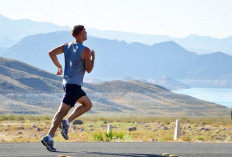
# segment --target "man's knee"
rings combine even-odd
[[[87,111],[91,109],[92,107],[92,102],[90,101],[82,105],[86,106],[85,107]]]

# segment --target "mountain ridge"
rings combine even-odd
[[[88,76],[99,78],[103,78],[107,76],[109,78],[121,78],[129,76],[135,78],[148,79],[165,75],[177,80],[187,80],[185,79],[194,80],[207,80],[227,78],[232,75],[232,71],[230,67],[232,66],[232,56],[217,52],[218,53],[198,55],[194,52],[189,51],[172,41],[170,41],[159,43],[149,46],[139,43],[133,43],[129,44],[124,41],[102,39],[89,36],[85,45],[95,50],[97,58],[95,62],[95,68],[92,74]],[[2,55],[4,57],[16,59],[51,72],[56,72],[56,68],[51,61],[47,53],[53,48],[65,43],[74,41],[69,32],[65,31],[48,33],[30,36],[25,38],[15,45],[5,51]],[[62,55],[58,55],[59,59],[62,65],[64,60]],[[230,82],[224,84],[220,84],[220,86],[231,86]],[[36,46],[38,45],[44,45],[42,46]],[[187,85],[192,85],[187,83]]]
[[[161,86],[136,80],[128,81],[117,80],[115,81],[111,81],[99,83],[84,83],[83,89],[88,95],[94,104],[90,113],[103,114],[132,114],[136,115],[140,114],[144,114],[156,116],[222,116],[230,113],[230,109],[221,105],[216,104],[200,100],[186,95],[176,94]],[[1,100],[0,105],[0,114],[8,114],[12,113],[23,114],[54,114],[57,109],[58,109],[63,93],[61,85],[62,80],[61,77],[55,75],[31,66],[22,62],[6,58],[0,57],[0,96]]]
[[[232,45],[231,47],[232,39],[232,35],[225,38],[217,38],[213,37],[194,34],[189,35],[185,37],[172,37],[165,35],[154,35],[142,34],[127,32],[114,31],[91,29],[87,29],[89,35],[94,37],[110,39],[122,41],[123,40],[128,43],[135,42],[139,42],[143,43],[147,45],[153,45],[154,43],[158,43],[168,41],[173,41],[190,51],[193,51],[199,54],[203,54],[210,53],[217,51],[221,51],[230,55],[232,55]],[[46,33],[55,31],[66,30],[70,30],[70,26],[59,26],[52,23],[46,22],[41,22],[35,21],[28,19],[24,19],[14,20],[6,17],[0,14],[0,22],[5,24],[0,26],[0,47],[7,47],[11,46],[17,42],[21,39],[29,35],[35,34]],[[14,28],[15,24],[20,28]],[[13,28],[15,29],[8,29]]]
[[[7,47],[11,46],[27,36],[32,35],[57,31],[66,30],[70,30],[70,27],[68,26],[59,26],[55,24],[47,22],[41,22],[33,21],[29,19],[22,19],[16,20],[10,19],[2,15],[0,15],[0,23],[2,23],[2,25],[0,25],[0,30],[4,30],[2,31],[0,31],[0,47]]]
[[[0,80],[0,87],[1,85],[0,91],[3,92],[8,89],[8,92],[16,91],[33,92],[50,92],[52,91],[48,88],[44,89],[40,89],[44,83],[49,85],[47,86],[52,88],[51,89],[57,90],[58,83],[61,79],[62,78],[56,76],[53,74],[46,72],[35,67],[29,66],[29,65],[19,61],[14,60],[1,57],[0,58],[0,71],[1,71],[0,75],[2,76]],[[50,84],[55,84],[52,86],[50,86]]]
[[[116,39],[120,41],[123,40],[129,43],[134,42],[140,42],[149,45],[154,45],[152,44],[168,41],[173,41],[190,51],[194,51],[199,54],[204,54],[213,52],[218,51],[222,51],[230,55],[232,55],[232,47],[230,43],[232,43],[232,36],[229,36],[221,39],[208,36],[204,36],[193,34],[181,38],[179,37],[172,37],[165,35],[155,35],[141,34],[125,32],[116,31],[112,31],[93,29],[88,29],[89,34],[96,37],[110,39]]]

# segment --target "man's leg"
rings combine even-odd
[[[49,135],[53,138],[55,133],[63,118],[64,117],[66,116],[69,111],[72,107],[62,102],[58,111],[53,118],[52,123],[52,124],[49,131]]]
[[[53,139],[55,132],[56,131],[64,116],[66,116],[68,112],[72,107],[67,105],[64,103],[63,102],[60,106],[60,107],[58,111],[55,115],[52,121],[52,124],[49,131],[49,134],[41,139],[41,142],[48,150],[53,152],[57,150],[53,147],[54,145]]]
[[[92,105],[92,103],[90,99],[89,99],[87,95],[83,96],[76,101],[82,105],[78,106],[68,118],[68,121],[71,122],[75,119],[91,109]]]

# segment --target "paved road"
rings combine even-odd
[[[57,157],[62,154],[63,155],[75,157],[102,157],[100,156],[107,157],[132,157],[136,156],[145,157],[162,157],[162,153],[167,153],[176,155],[179,157],[232,157],[232,144],[200,143],[111,143],[101,142],[85,143],[80,142],[76,143],[55,143],[55,147],[57,150],[57,152],[51,152],[47,151],[45,147],[40,143],[0,143],[0,156],[3,157],[47,157],[45,156],[52,157]]]

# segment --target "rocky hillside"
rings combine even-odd
[[[44,71],[24,63],[19,61],[14,60],[1,57],[0,58],[0,92],[4,93],[7,92],[50,92],[59,91],[60,89],[60,82],[62,78],[50,73]]]
[[[117,80],[119,81],[114,81],[99,83],[85,83],[83,88],[93,102],[93,107],[90,113],[97,113],[101,114],[105,113],[120,114],[144,115],[167,116],[220,116],[229,114],[230,110],[223,106],[208,102],[184,95],[176,94],[163,87],[156,85],[139,81],[125,81]],[[55,75],[39,69],[18,61],[0,57],[0,62],[0,113],[3,114],[8,113],[31,114],[53,114],[58,108],[63,94],[61,84],[61,78]]]
[[[96,84],[86,84],[87,90],[91,98],[95,101],[95,106],[96,110],[101,109],[97,112],[107,111],[105,112],[111,111],[124,112],[122,113],[145,115],[170,116],[217,116],[227,114],[229,114],[229,110],[226,107],[212,103],[200,100],[186,95],[176,94],[160,86],[152,84],[139,81],[113,81],[109,82],[105,82]]]

